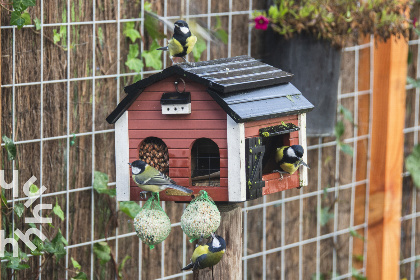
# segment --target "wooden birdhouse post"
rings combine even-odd
[[[240,56],[231,58],[199,62],[192,66],[185,64],[175,65],[124,88],[127,95],[107,118],[108,123],[115,125],[116,169],[117,199],[121,201],[132,200],[140,200],[140,189],[132,180],[128,163],[140,159],[148,163],[169,176],[179,185],[190,188],[196,193],[204,188],[215,201],[234,202],[241,202],[279,191],[302,186],[307,184],[307,171],[304,167],[294,174],[281,176],[272,170],[280,169],[275,162],[275,152],[278,147],[299,144],[306,150],[306,113],[314,107],[290,82],[293,75],[258,61],[248,56]],[[162,201],[190,201],[191,197],[182,192],[167,189],[159,194]]]

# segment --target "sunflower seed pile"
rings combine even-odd
[[[155,245],[165,240],[168,236],[171,230],[171,223],[169,218],[166,213],[162,210],[148,209],[142,209],[136,216],[134,220],[134,225],[137,235],[145,244],[150,245]]]
[[[191,238],[198,239],[203,234],[205,238],[210,237],[212,232],[215,232],[219,227],[221,218],[220,213],[216,205],[209,201],[203,200],[193,201],[185,210],[181,218],[181,227],[184,233]]]
[[[167,175],[169,168],[169,160],[168,149],[164,142],[161,139],[153,137],[154,138],[148,138],[140,144],[139,149],[139,159],[144,161],[161,172]]]

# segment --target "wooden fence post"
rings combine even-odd
[[[221,224],[216,233],[225,239],[227,244],[226,252],[223,258],[213,269],[214,270],[208,269],[198,270],[194,272],[193,277],[194,280],[223,280],[227,279],[236,280],[242,279],[242,250],[243,246],[242,241],[242,211],[241,207],[237,207],[232,210],[225,212],[221,212]]]
[[[400,251],[402,187],[403,141],[403,135],[405,108],[405,92],[407,65],[408,43],[404,38],[398,39],[393,37],[385,43],[376,40],[374,46],[373,85],[373,107],[371,146],[371,154],[368,227],[367,248],[367,266],[366,271],[367,279],[399,279],[399,267]]]

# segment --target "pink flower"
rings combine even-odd
[[[258,29],[266,30],[268,26],[269,22],[269,20],[265,17],[261,15],[254,19],[255,24],[255,28]]]

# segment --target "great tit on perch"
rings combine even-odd
[[[163,174],[153,167],[149,165],[145,162],[140,160],[137,160],[132,163],[128,163],[131,167],[132,173],[132,177],[135,183],[142,189],[148,192],[158,193],[168,188],[176,189],[186,193],[192,193],[193,191],[187,188],[177,185],[175,181]]]
[[[192,51],[197,40],[197,37],[192,34],[187,23],[183,20],[179,20],[174,23],[174,33],[172,37],[168,42],[168,46],[159,48],[156,50],[161,50],[168,51],[169,49],[170,59],[174,65],[173,57],[180,57],[184,59],[188,63],[185,57]]]
[[[302,159],[304,152],[304,148],[300,145],[294,145],[290,146],[284,146],[277,148],[275,158],[276,163],[278,163],[281,170],[275,170],[275,172],[292,174],[297,171],[298,168],[302,165],[306,166],[309,170],[309,167]]]
[[[221,260],[226,250],[226,243],[224,239],[220,236],[212,233],[212,241],[204,245],[198,245],[195,249],[191,258],[191,263],[186,266],[181,270],[188,270],[192,268],[192,270],[201,269],[214,266]]]

